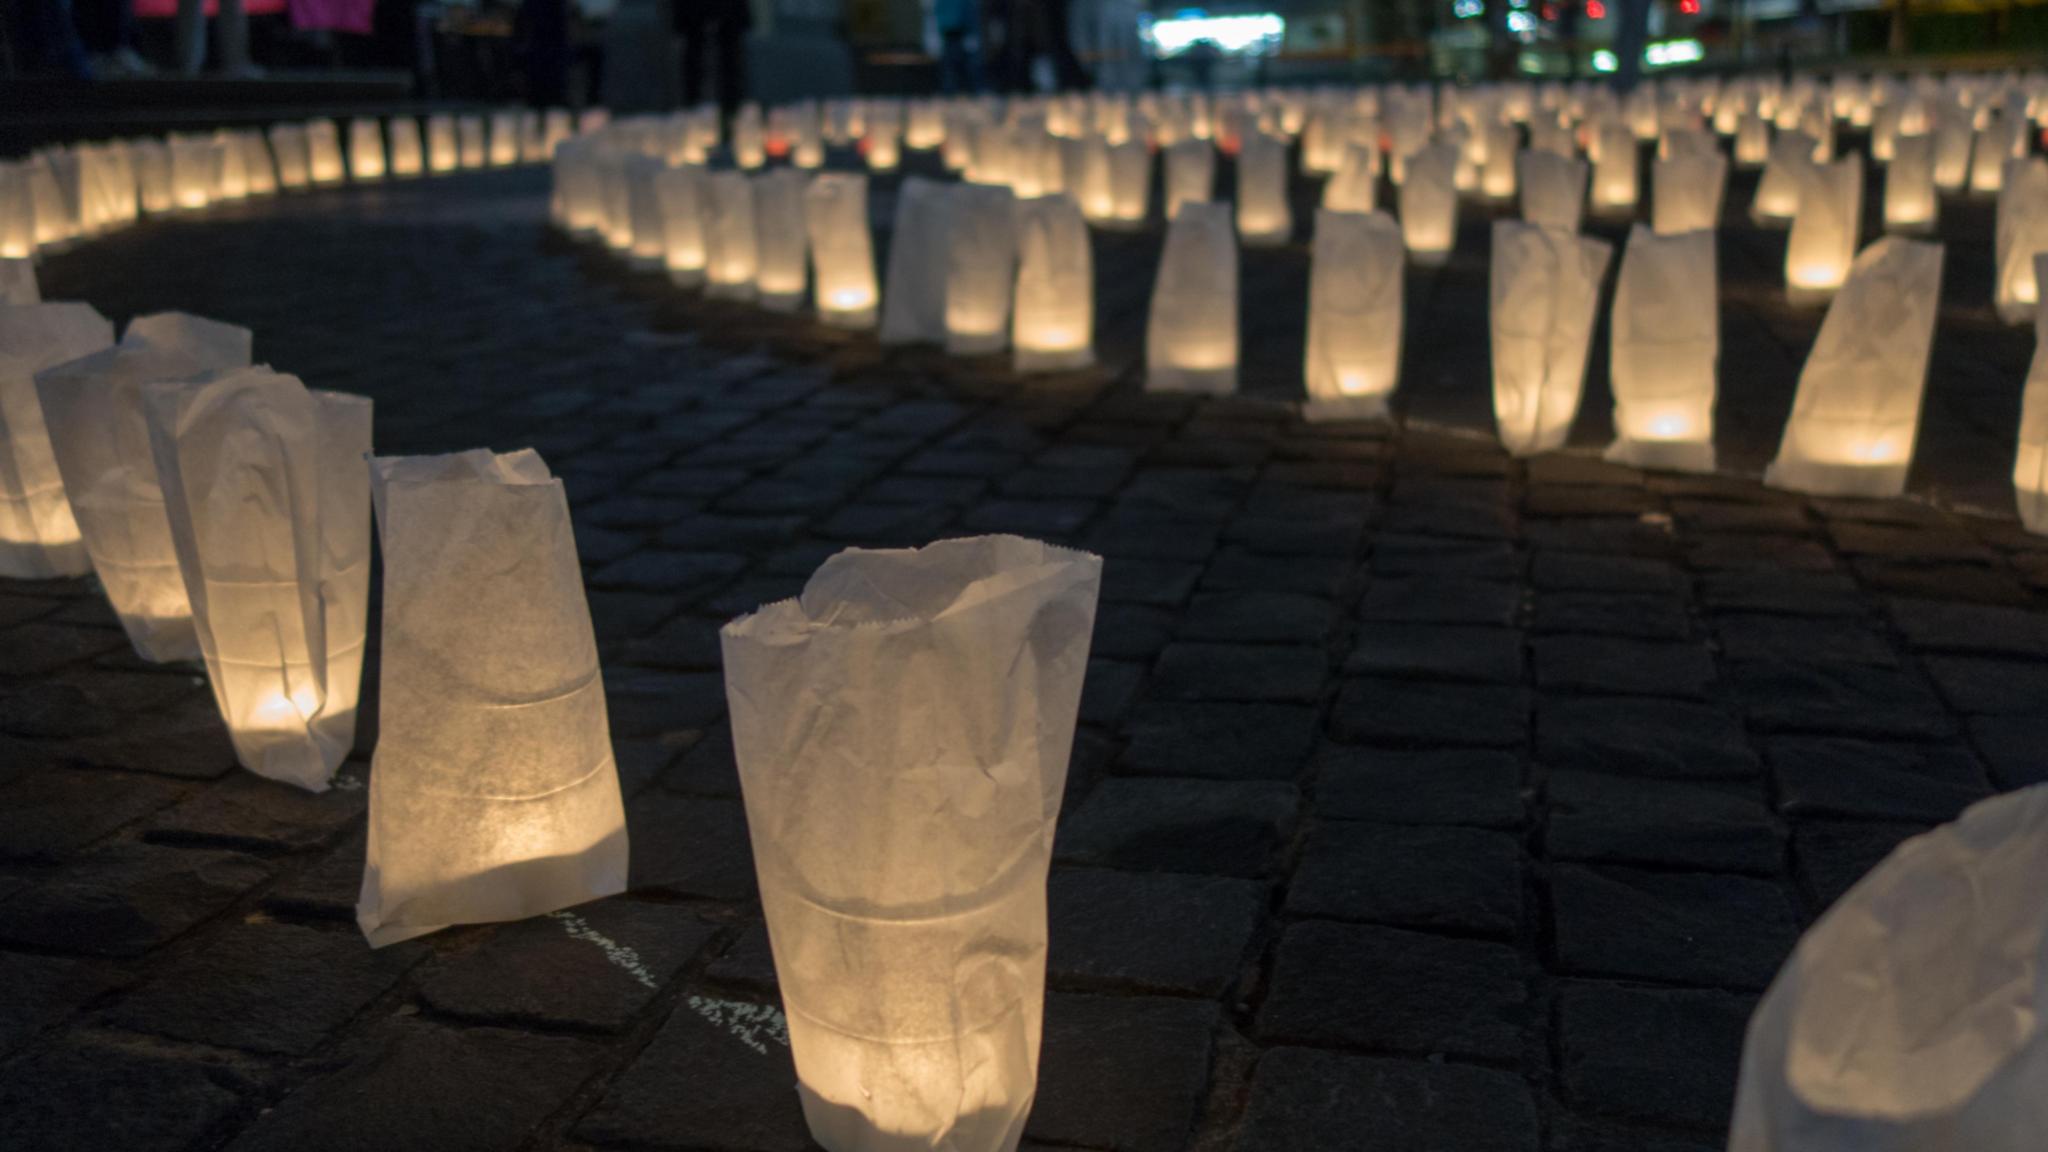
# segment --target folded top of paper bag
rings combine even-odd
[[[916,549],[848,549],[831,557],[813,575],[799,598],[771,604],[726,626],[729,634],[766,640],[827,629],[929,621],[994,602],[1021,591],[1038,589],[1044,582],[1099,578],[1100,557],[1009,534],[944,540]]]

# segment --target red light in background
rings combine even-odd
[[[1701,7],[1700,0],[1678,0],[1678,9],[1681,14],[1690,15],[1698,15]]]
[[[1540,10],[1540,17],[1545,21],[1553,21],[1557,20],[1559,13],[1557,6],[1553,4],[1544,4]]]
[[[1585,11],[1586,15],[1589,19],[1596,20],[1604,19],[1607,14],[1606,5],[1600,0],[1587,0]]]

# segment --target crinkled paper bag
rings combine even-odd
[[[825,562],[800,596],[730,623],[721,634],[733,734],[761,889],[807,1119],[814,1138],[833,1152],[1008,1152],[1017,1146],[1034,1096],[1044,997],[1047,870],[1076,722],[1101,576],[1101,559],[1010,535],[947,540],[918,550],[847,550]]]
[[[82,575],[92,567],[64,489],[33,378],[38,371],[110,346],[113,341],[113,326],[89,306],[78,303],[45,303],[0,307],[0,577],[35,579]]]

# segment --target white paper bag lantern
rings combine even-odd
[[[901,142],[899,125],[892,124],[872,126],[863,139],[863,149],[867,165],[872,171],[888,172],[896,170],[901,164]]]
[[[1237,182],[1236,193],[1237,222],[1242,242],[1249,246],[1271,246],[1284,244],[1291,239],[1293,227],[1291,208],[1289,203],[1285,143],[1262,133],[1254,132],[1243,138],[1236,161]]]
[[[30,158],[26,165],[30,198],[33,204],[33,219],[37,248],[55,249],[67,245],[76,235],[76,220],[67,212],[54,171],[46,156],[39,154]],[[211,141],[202,138],[199,144],[201,178],[211,176]]]
[[[488,157],[488,150],[485,119],[480,115],[460,115],[456,119],[457,151],[459,168],[474,169],[485,167]]]
[[[1070,196],[1048,196],[1019,206],[1019,256],[1012,331],[1015,370],[1021,373],[1073,369],[1093,364],[1094,277],[1090,239],[1085,221]]]
[[[152,453],[144,406],[144,389],[153,384],[189,380],[204,373],[249,367],[252,337],[249,330],[175,312],[141,317],[130,323],[119,344],[43,370],[35,379],[56,460],[95,572],[137,653],[151,662],[200,659],[201,651]]]
[[[209,143],[210,163],[210,201],[215,202],[231,202],[245,199],[248,194],[248,176],[245,155],[239,141],[231,133],[218,133]]]
[[[33,260],[25,257],[0,257],[0,305],[9,306],[33,305],[42,302]]]
[[[1609,124],[1601,128],[1598,135],[1599,149],[1593,169],[1591,197],[1594,210],[1609,213],[1620,213],[1633,209],[1638,199],[1639,156],[1635,138],[1625,125]]]
[[[1086,220],[1096,225],[1111,222],[1115,215],[1115,202],[1110,145],[1101,135],[1091,135],[1080,141],[1079,164],[1073,194]]]
[[[2048,303],[2037,301],[2035,312],[2035,352],[2024,384],[2014,479],[2019,514],[2027,530],[2039,534],[2048,534]],[[2048,252],[2034,256],[2036,283],[2048,280]]]
[[[1165,215],[1169,221],[1175,218],[1183,204],[1209,201],[1214,193],[1215,150],[1211,144],[1204,140],[1191,139],[1178,142],[1168,148],[1165,155]]]
[[[1887,231],[1899,233],[1933,232],[1938,218],[1939,203],[1933,179],[1933,136],[1923,135],[1895,136],[1892,146],[1893,156],[1885,171],[1884,219]]]
[[[1530,223],[1567,232],[1577,232],[1581,221],[1588,179],[1587,165],[1583,161],[1561,157],[1552,152],[1532,150],[1520,154],[1518,173],[1521,191],[1522,218]]]
[[[1577,413],[1583,390],[1585,367],[1599,299],[1600,284],[1612,250],[1607,243],[1529,224],[1502,220],[1493,224],[1489,316],[1495,411],[1501,442],[1512,455],[1530,455],[1563,447]]]
[[[173,201],[179,210],[195,210],[205,208],[212,199],[213,175],[212,142],[206,138],[174,133],[168,140]]]
[[[728,624],[721,636],[734,743],[802,1105],[813,1138],[833,1152],[947,1149],[999,1151],[1017,1147],[1033,1100],[1044,1002],[1047,870],[1075,725],[1101,576],[1100,558],[1014,537],[947,540],[916,551],[846,551],[825,562],[800,596]]]
[[[270,128],[267,135],[277,166],[278,182],[281,188],[288,190],[303,189],[311,183],[310,143],[305,127],[299,124],[277,124]],[[171,154],[175,166],[175,150]]]
[[[877,317],[877,288],[867,203],[868,178],[858,174],[824,173],[812,178],[805,193],[805,215],[814,282],[814,296],[821,321],[833,327],[856,329],[874,328]]]
[[[1915,441],[1938,305],[1942,251],[1941,245],[1888,237],[1870,246],[1857,259],[1849,279],[1832,302],[1803,369],[1778,456],[1765,473],[1767,485],[1822,495],[1885,497],[1902,493]]]
[[[337,184],[344,180],[344,161],[338,129],[334,121],[326,119],[316,119],[306,122],[305,129],[308,148],[310,182],[317,186]]]
[[[371,402],[365,397],[308,391],[296,378],[259,367],[230,371],[198,384],[153,384],[144,389],[145,417],[170,529],[208,676],[241,764],[258,775],[322,792],[353,745],[367,620],[370,499],[364,458],[371,448]]]
[[[1729,1146],[1730,1152],[2033,1152],[2048,1127],[2048,1031],[2039,1009],[2048,992],[2048,902],[2041,899],[2040,878],[2048,872],[2048,787],[2038,786],[1978,803],[1951,824],[1904,842],[1809,928],[1761,1002],[1747,1029]]]
[[[386,160],[381,122],[374,118],[358,118],[350,121],[348,155],[349,177],[356,182],[374,182],[382,179],[386,172]]]
[[[1857,250],[1862,218],[1863,171],[1861,155],[1851,154],[1833,163],[1810,165],[1804,176],[1798,207],[1787,242],[1786,281],[1795,300],[1824,298],[1839,288],[1848,275]]]
[[[1228,394],[1236,391],[1239,355],[1238,252],[1228,206],[1212,202],[1188,203],[1169,224],[1151,298],[1146,341],[1146,391]]]
[[[1685,154],[1655,161],[1652,214],[1652,229],[1660,235],[1675,235],[1699,231],[1715,232],[1719,225],[1727,175],[1727,159],[1717,151],[1709,155]]]
[[[170,153],[167,143],[159,140],[140,140],[135,143],[133,151],[141,210],[149,215],[161,215],[173,211],[176,206],[172,183]],[[8,250],[7,171],[0,166],[0,255]]]
[[[761,111],[757,104],[749,103],[742,106],[732,121],[732,150],[734,164],[741,169],[752,170],[762,167],[766,162],[765,134]]]
[[[946,287],[949,273],[948,237],[951,195],[949,186],[912,176],[899,185],[887,262],[879,338],[884,345],[915,343],[944,344],[947,333]]]
[[[87,305],[74,303],[43,303],[21,306],[0,306],[0,577],[32,579],[82,575],[92,567],[64,488],[33,379],[38,371],[107,348],[113,341],[112,325]]]
[[[623,159],[623,174],[627,196],[627,217],[630,230],[630,241],[627,251],[632,267],[643,270],[665,269],[667,265],[667,223],[658,187],[658,180],[667,167],[663,160],[633,153]]]
[[[1969,110],[1944,101],[1944,107],[1935,115],[1934,180],[1938,189],[1948,192],[1961,191],[1968,179],[1974,132]]]
[[[1745,168],[1756,168],[1767,163],[1771,150],[1771,123],[1761,115],[1750,114],[1743,117],[1737,129],[1734,147],[1735,163]]]
[[[705,199],[708,193],[702,168],[687,165],[680,167],[663,167],[655,176],[655,191],[663,225],[664,245],[663,261],[671,281],[679,286],[692,287],[703,284],[707,259],[705,232]]]
[[[2034,255],[2048,249],[2048,161],[2038,157],[2013,163],[2011,173],[2003,179],[1998,197],[1995,227],[1996,282],[1994,288],[1994,304],[2002,320],[2010,324],[2024,323],[2033,313],[2039,292],[2034,273]]]
[[[1309,421],[1384,418],[1398,380],[1402,346],[1405,261],[1401,233],[1393,220],[1382,213],[1356,214],[1323,209],[1317,213],[1312,257],[1305,360],[1306,403],[1302,412]]]
[[[1342,148],[1339,164],[1325,185],[1321,206],[1335,212],[1361,214],[1373,212],[1376,207],[1377,171],[1377,151],[1369,144],[1350,143]]]
[[[2010,132],[1995,113],[1990,122],[1977,132],[1971,155],[1969,185],[1971,192],[1980,195],[1988,195],[1998,192],[2002,186],[2005,163],[2012,157],[2009,140]]]
[[[483,450],[449,456],[382,458],[371,463],[384,574],[379,731],[369,791],[367,857],[356,919],[373,948],[457,924],[519,919],[615,894],[626,888],[628,843],[597,654],[563,488],[531,450],[498,456]]]
[[[1615,404],[1613,420],[1617,437],[1605,454],[1608,459],[1639,467],[1694,472],[1714,470],[1713,426],[1719,345],[1717,271],[1714,232],[1704,230],[1662,235],[1639,225],[1632,229],[1618,277],[1611,317],[1610,378]]]
[[[1131,228],[1142,226],[1148,218],[1152,189],[1153,157],[1149,148],[1142,139],[1133,139],[1113,145],[1110,150],[1110,165],[1112,189],[1112,226]]]
[[[953,187],[949,199],[947,237],[947,275],[945,291],[946,349],[952,355],[980,355],[1002,350],[1006,346],[1011,316],[1017,249],[1015,199],[1008,188],[963,184]]]
[[[0,258],[23,259],[33,256],[36,251],[33,202],[26,165],[0,162]]]
[[[516,110],[502,110],[492,113],[489,123],[487,163],[493,167],[509,167],[520,163],[520,113]]]
[[[771,311],[787,312],[796,310],[804,300],[808,286],[809,259],[804,201],[809,176],[799,169],[779,168],[754,175],[754,210],[757,238],[755,283],[758,303]]]
[[[754,208],[754,185],[746,174],[734,171],[718,171],[706,178],[708,214],[705,219],[706,264],[705,269],[706,293],[713,298],[747,300],[754,297],[757,262],[757,237]]]
[[[418,177],[425,171],[424,148],[418,120],[411,116],[395,116],[388,121],[389,171],[392,176],[402,178]]]
[[[430,171],[438,174],[456,171],[461,167],[460,151],[454,117],[443,114],[427,116],[426,123],[427,164]]]
[[[1440,264],[1446,260],[1455,244],[1457,204],[1455,184],[1456,148],[1441,144],[1424,149],[1408,158],[1406,177],[1399,187],[1398,201],[1403,237],[1411,260],[1422,265]]]
[[[271,150],[262,132],[252,129],[234,134],[239,137],[244,159],[249,196],[270,196],[278,192],[279,180]]]
[[[1752,218],[1760,222],[1789,222],[1797,213],[1805,180],[1814,163],[1812,159],[1813,145],[1811,138],[1796,132],[1779,134],[1772,142],[1768,161],[1758,182],[1751,209]]]

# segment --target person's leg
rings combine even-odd
[[[1093,80],[1073,49],[1069,24],[1069,0],[1043,0],[1048,48],[1056,71],[1058,88],[1068,91],[1089,88]]]
[[[178,0],[175,35],[177,69],[187,75],[196,75],[203,69],[207,53],[204,0]]]
[[[249,52],[247,18],[243,0],[219,0],[216,32],[220,41],[222,71],[230,74],[250,72],[252,68]]]
[[[705,67],[708,49],[706,44],[707,30],[705,21],[686,11],[677,28],[683,39],[682,52],[682,99],[685,107],[694,107],[703,100],[705,88]],[[686,10],[693,6],[690,0],[677,0]]]
[[[719,101],[722,113],[729,121],[737,112],[746,92],[745,25],[728,14],[720,19],[717,24],[719,84]]]

